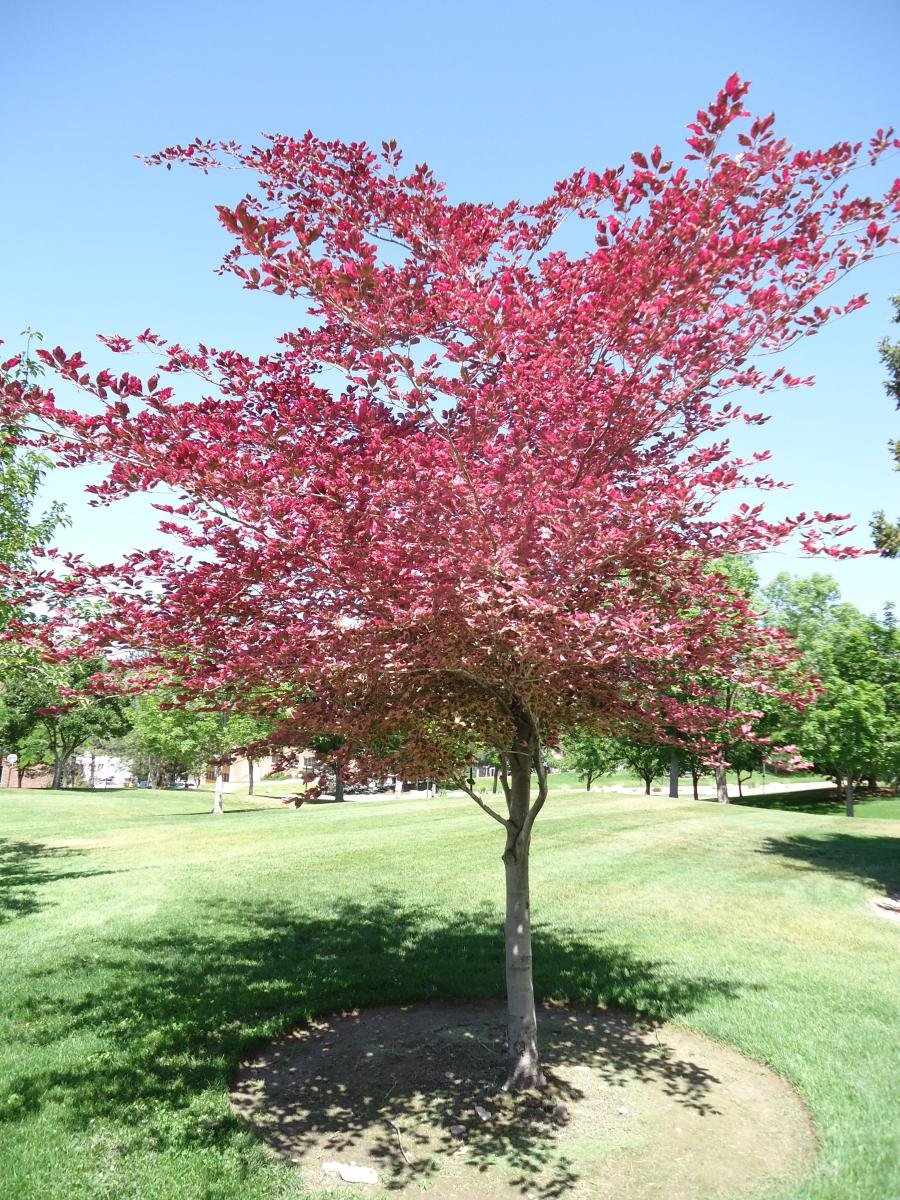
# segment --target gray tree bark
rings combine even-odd
[[[248,758],[248,796],[254,794],[254,761],[252,758]]]
[[[678,798],[679,793],[678,786],[680,770],[680,765],[677,751],[671,750],[670,754],[669,769],[669,798]]]
[[[215,768],[214,795],[214,801],[212,810],[212,814],[223,815],[223,772],[221,764],[217,764]]]
[[[716,785],[717,801],[724,804],[729,803],[726,768],[717,765],[714,769]]]
[[[845,793],[845,810],[846,816],[850,818],[854,817],[854,784],[852,779],[848,778],[846,782]]]
[[[525,828],[530,806],[532,755],[522,744],[523,738],[510,754],[509,823],[506,846],[503,857],[506,880],[506,909],[505,930],[508,1044],[506,1090],[516,1090],[544,1086],[538,1047],[536,1010],[534,998],[529,876],[530,830]]]

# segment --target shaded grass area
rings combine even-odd
[[[0,957],[7,968],[0,1027],[0,1194],[30,1199],[253,1200],[307,1196],[294,1172],[270,1159],[230,1112],[225,1094],[233,1069],[258,1043],[310,1018],[357,1008],[441,998],[485,998],[503,992],[500,837],[469,800],[404,801],[295,810],[275,801],[234,799],[231,813],[212,819],[203,793],[29,793],[6,800],[0,814]],[[893,1115],[900,1104],[896,970],[900,930],[867,914],[866,894],[900,889],[900,823],[880,822],[876,834],[835,818],[679,801],[560,796],[548,805],[535,830],[533,890],[537,994],[579,1005],[607,1004],[690,1025],[768,1064],[795,1082],[811,1109],[823,1149],[817,1171],[790,1196],[822,1200],[889,1196],[900,1190],[900,1147]]]
[[[57,847],[44,843],[0,838],[0,924],[38,912],[46,905],[41,893],[44,885],[58,880],[83,878],[108,873],[94,869],[78,870],[79,861],[84,858],[84,852],[76,849]]]
[[[759,808],[766,808],[789,812],[806,813],[824,816],[845,816],[845,799],[833,785],[804,791],[772,791],[766,794],[743,797],[731,796],[731,803]],[[855,797],[855,818],[866,818],[900,820],[900,795],[886,795],[869,796],[862,794]]]

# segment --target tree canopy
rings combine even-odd
[[[63,407],[52,392],[8,381],[2,391],[9,420],[43,423],[43,440],[64,463],[100,462],[108,469],[99,500],[162,488],[163,526],[184,548],[137,551],[117,565],[90,566],[75,558],[35,579],[35,589],[99,597],[104,605],[81,627],[86,652],[139,657],[149,678],[175,679],[183,696],[248,695],[261,715],[279,716],[272,740],[293,747],[333,734],[333,764],[342,770],[460,778],[471,745],[494,745],[502,756],[505,815],[473,796],[504,828],[512,1087],[539,1079],[531,992],[527,865],[532,826],[547,796],[543,749],[570,727],[653,738],[672,728],[694,744],[726,726],[752,734],[752,710],[723,710],[701,680],[709,674],[750,694],[769,694],[788,655],[780,634],[760,623],[745,595],[725,581],[709,587],[701,564],[799,539],[804,548],[841,554],[842,517],[826,513],[774,516],[733,496],[743,488],[771,489],[764,449],[745,457],[732,450],[727,430],[764,421],[735,395],[801,385],[772,357],[866,302],[860,294],[835,305],[821,299],[826,289],[894,242],[900,183],[876,197],[850,193],[850,174],[900,145],[890,132],[820,150],[795,150],[775,132],[773,116],[753,118],[744,105],[747,87],[735,75],[691,124],[682,162],[656,148],[633,154],[629,167],[576,171],[537,203],[454,202],[426,165],[405,169],[398,147],[275,135],[254,148],[198,140],[151,156],[150,163],[246,171],[252,190],[217,213],[235,242],[222,267],[246,286],[298,300],[300,310],[276,352],[252,359],[236,349],[187,348],[152,332],[104,339],[113,352],[155,352],[159,368],[146,380],[129,370],[92,373],[79,352],[41,352],[46,366],[82,391],[93,407]],[[179,398],[175,389],[184,375],[204,381],[203,399]]]

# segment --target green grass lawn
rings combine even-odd
[[[225,817],[208,816],[208,793],[0,793],[0,960],[4,967],[0,1061],[0,1196],[14,1200],[281,1200],[304,1197],[296,1173],[269,1158],[229,1111],[225,1089],[234,1066],[255,1044],[319,1013],[440,997],[489,996],[502,992],[500,831],[469,800],[457,798],[286,808],[277,801],[230,796]],[[789,1193],[796,1200],[885,1200],[900,1195],[900,927],[869,913],[866,896],[900,888],[900,822],[872,822],[753,807],[562,793],[550,799],[535,829],[533,879],[537,989],[542,997],[625,1006],[685,1024],[773,1067],[796,1085],[812,1114],[822,1150],[812,1177]]]

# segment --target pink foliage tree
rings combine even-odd
[[[837,307],[819,302],[829,287],[894,241],[900,180],[878,199],[850,194],[850,173],[899,145],[888,130],[860,144],[797,152],[743,107],[747,86],[735,77],[690,127],[684,162],[667,162],[658,146],[626,168],[574,172],[538,204],[452,203],[427,166],[405,170],[398,149],[274,135],[257,149],[199,141],[152,156],[148,162],[246,169],[254,189],[218,216],[236,242],[221,269],[302,304],[302,319],[266,357],[170,343],[154,333],[103,339],[115,351],[149,348],[160,360],[153,376],[89,372],[81,355],[55,350],[44,361],[93,400],[91,412],[63,407],[51,392],[6,381],[7,419],[43,430],[33,438],[67,464],[106,463],[98,501],[164,488],[162,525],[184,548],[137,551],[116,565],[49,564],[36,583],[57,595],[100,599],[78,632],[86,652],[118,655],[130,677],[175,679],[184,697],[224,696],[277,720],[274,744],[296,748],[329,736],[342,778],[393,772],[455,780],[502,830],[505,873],[510,1088],[542,1083],[533,988],[528,864],[533,825],[548,795],[544,751],[573,727],[704,746],[704,732],[729,726],[752,738],[754,710],[722,712],[714,703],[724,684],[761,697],[774,689],[788,649],[710,562],[798,539],[807,550],[843,554],[844,518],[827,513],[770,520],[761,504],[721,503],[730,492],[780,486],[764,472],[765,450],[742,459],[729,444],[727,427],[766,419],[744,408],[739,394],[799,385],[771,356],[866,302],[860,295]],[[465,767],[475,744],[498,750],[505,803],[493,805],[466,784]],[[179,376],[202,379],[204,399],[178,399]]]

